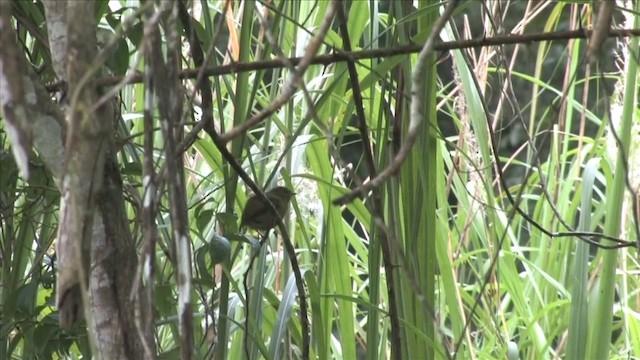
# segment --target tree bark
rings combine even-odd
[[[119,118],[112,99],[99,108],[94,107],[102,92],[93,85],[93,80],[103,65],[94,61],[97,52],[93,6],[85,2],[55,0],[44,2],[52,62],[58,77],[68,82],[69,88],[64,109],[53,101],[30,66],[16,40],[16,35],[11,22],[11,5],[7,2],[0,3],[0,27],[2,31],[2,45],[0,53],[0,94],[7,125],[15,130],[11,138],[12,146],[18,146],[20,152],[14,154],[15,159],[24,165],[32,149],[36,151],[48,169],[55,177],[62,196],[57,244],[58,269],[57,300],[62,327],[72,327],[84,311],[95,359],[138,359],[144,356],[134,321],[134,310],[129,297],[135,275],[137,256],[125,211],[122,182],[116,161],[113,130]]]

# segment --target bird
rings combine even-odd
[[[241,228],[244,226],[260,231],[267,231],[277,226],[279,220],[281,220],[287,212],[289,208],[291,197],[296,194],[284,186],[279,186],[265,193],[266,197],[271,201],[276,211],[263,199],[257,195],[251,196],[247,201],[241,217]]]

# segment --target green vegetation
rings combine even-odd
[[[52,8],[38,2],[4,2],[0,5],[2,100],[0,119],[0,359],[46,359],[126,356],[130,358],[259,359],[323,359],[640,359],[640,180],[639,34],[612,33],[590,64],[585,55],[591,42],[573,31],[591,27],[597,16],[596,2],[458,2],[438,38],[432,33],[450,2],[420,1],[417,9],[402,1],[301,1],[233,2],[205,0],[166,2],[96,1],[94,11],[99,50],[80,81],[59,71],[68,61],[48,39],[53,34]],[[105,277],[121,312],[100,318],[101,293],[93,288],[89,321],[72,319],[69,331],[60,327],[60,253],[55,243],[68,236],[61,194],[76,194],[62,185],[61,176],[74,176],[72,131],[103,155],[94,162],[105,169],[95,207],[83,222],[93,248],[91,263],[85,270],[92,290],[104,255]],[[241,214],[254,190],[247,177],[263,191],[282,185],[296,192],[282,224],[269,232],[239,229]],[[17,105],[32,92],[40,105],[28,108],[30,142],[16,141]],[[639,3],[614,9],[613,28],[639,29]],[[336,201],[395,164],[400,170],[351,202]],[[10,70],[13,49],[18,49],[23,89],[16,90]],[[488,40],[540,32],[541,39],[496,45]],[[113,126],[89,139],[83,126],[98,123],[105,115]],[[88,287],[81,282],[69,292],[80,305]],[[483,45],[452,47],[456,41],[484,38]],[[108,350],[107,331],[127,344]],[[262,119],[231,138],[230,132],[254,118]],[[69,118],[60,137],[48,130]],[[436,39],[436,51],[419,51],[429,39]],[[282,60],[327,55],[314,62]],[[42,136],[66,150],[51,151]],[[109,231],[113,228],[129,232],[124,238]],[[96,83],[98,93],[82,89]],[[173,72],[179,61],[181,82]],[[27,148],[28,163],[18,154]],[[396,48],[392,55],[375,52]],[[407,158],[398,155],[411,146]]]

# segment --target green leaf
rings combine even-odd
[[[211,257],[213,264],[220,264],[224,262],[229,259],[230,254],[231,250],[231,243],[227,238],[214,234],[209,245],[209,253]]]

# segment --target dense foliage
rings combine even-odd
[[[6,1],[0,3],[2,113],[0,117],[0,359],[77,358],[99,354],[105,358],[180,358],[457,359],[640,358],[640,204],[640,108],[638,100],[639,2],[620,2],[612,9],[611,32],[598,43],[599,19],[608,6],[586,1],[530,2],[468,1],[388,1],[96,1],[78,7],[77,2]],[[283,185],[295,192],[283,222],[270,232],[241,228],[240,220],[249,196]]]

